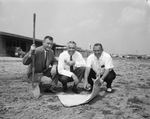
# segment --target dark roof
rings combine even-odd
[[[18,38],[24,39],[33,40],[33,38],[25,36],[14,34],[0,31],[0,35],[4,36],[8,36]],[[42,42],[42,40],[38,39],[35,40],[41,42]]]
[[[14,34],[0,31],[0,35],[5,36],[7,36],[17,38],[24,39],[33,40],[33,38],[25,36]],[[55,43],[54,42],[55,47],[64,47],[64,45],[59,45]],[[40,39],[34,39],[37,40],[35,41],[42,42],[42,40]]]

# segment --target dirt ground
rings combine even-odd
[[[102,86],[98,96],[91,101],[90,103],[74,107],[67,108],[62,105],[58,98],[55,94],[44,94],[38,99],[33,99],[30,94],[29,91],[30,84],[26,82],[26,74],[25,76],[27,66],[23,65],[20,58],[7,58],[1,57],[0,60],[0,119],[150,119],[150,61],[146,60],[141,60],[133,59],[135,60],[127,59],[114,59],[115,71],[117,74],[116,80],[114,80],[113,85],[113,93],[109,93],[105,92],[105,85]],[[83,90],[83,82],[79,85],[81,93],[88,93]],[[61,91],[61,85],[59,82],[57,91]]]

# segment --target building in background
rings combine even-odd
[[[5,32],[1,32],[0,30],[0,57],[4,56],[19,57],[23,57],[30,49],[30,47],[33,43],[33,38],[19,35]],[[52,48],[52,50],[53,50],[56,57],[58,57],[60,53],[62,53],[65,49],[66,51],[66,46],[64,45],[59,45],[55,43],[54,44]],[[85,50],[79,47],[77,47],[77,51],[78,51],[84,56],[82,57],[86,57],[92,52],[89,50]],[[42,45],[42,40],[38,39],[37,40],[36,38],[35,43],[37,47]]]
[[[85,50],[79,47],[77,47],[77,51],[81,53],[84,58],[88,57],[92,52],[91,50]],[[67,49],[67,47],[56,47],[56,51],[55,49],[56,53],[55,51],[56,56],[60,56],[58,55],[63,52],[63,51]]]
[[[33,38],[28,37],[14,34],[5,32],[1,32],[0,30],[0,56],[9,56],[16,57],[14,56],[19,57],[23,57],[27,51],[28,52],[30,50],[30,46],[31,46],[33,42]],[[57,57],[60,54],[56,51],[57,49],[58,46],[59,48],[62,47],[62,48],[66,46],[56,44],[55,42],[52,48],[52,49]],[[36,46],[38,47],[38,46],[42,45],[42,40],[38,39],[36,39],[35,42]]]

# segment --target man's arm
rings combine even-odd
[[[105,60],[105,70],[102,77],[101,76],[100,80],[102,83],[106,77],[107,77],[109,73],[113,68],[114,66],[113,65],[111,56],[109,55],[110,56],[106,59]]]
[[[100,81],[102,84],[105,78],[106,78],[110,71],[110,69],[105,69],[104,73],[100,79]]]
[[[29,65],[32,61],[32,54],[34,50],[35,52],[36,47],[35,49],[35,45],[31,45],[30,50],[25,56],[24,56],[22,61],[24,65]]]
[[[84,83],[84,88],[86,89],[88,86],[88,78],[90,71],[90,67],[86,67],[84,77],[85,78]]]
[[[29,65],[32,61],[32,55],[30,50],[23,58],[22,63],[25,65]]]
[[[81,55],[79,52],[77,61],[75,61],[75,66],[77,67],[86,66],[86,63],[82,55]]]
[[[69,71],[65,70],[64,66],[65,64],[65,60],[63,54],[60,54],[58,62],[58,72],[59,74],[64,75],[70,77],[71,77],[73,73]]]

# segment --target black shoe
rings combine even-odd
[[[73,87],[72,90],[74,93],[79,94],[79,92],[77,88],[75,87]]]
[[[47,93],[55,93],[57,92],[52,89],[45,89],[44,92]]]
[[[63,92],[66,92],[68,88],[67,89],[67,84],[63,84]]]

